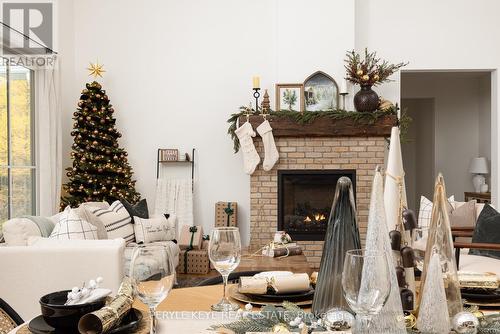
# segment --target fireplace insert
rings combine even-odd
[[[351,178],[355,192],[356,170],[278,170],[278,229],[286,231],[295,240],[306,240],[310,241],[323,240],[326,230],[332,204],[335,192],[336,183],[340,177],[345,176]]]

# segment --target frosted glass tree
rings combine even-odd
[[[389,265],[390,278],[391,282],[391,291],[386,304],[380,313],[373,318],[369,329],[376,333],[401,334],[406,334],[404,317],[396,274],[393,257],[390,244],[389,233],[386,220],[384,200],[383,178],[379,167],[377,167],[373,180],[367,230],[366,245],[366,250],[374,250],[382,252],[386,252]],[[377,268],[370,268],[375,272]]]
[[[435,247],[428,267],[428,272],[426,282],[423,286],[422,297],[420,306],[420,310],[417,321],[417,327],[420,332],[427,333],[449,333],[450,329],[450,320],[447,303],[444,282],[442,278],[442,273],[439,254]]]
[[[431,221],[429,229],[428,238],[421,282],[421,286],[425,286],[428,272],[430,273],[429,264],[434,253],[439,254],[440,265],[443,277],[449,316],[451,320],[457,313],[462,311],[462,303],[456,263],[454,255],[454,250],[448,211],[448,204],[443,176],[439,174],[436,180]],[[422,310],[421,302],[425,294],[421,294],[419,305],[419,315]]]

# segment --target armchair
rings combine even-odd
[[[473,249],[500,250],[500,244],[488,243],[475,243],[455,240],[458,238],[472,238],[474,230],[472,227],[463,227],[461,228],[452,228],[452,235],[454,243],[456,263],[458,268],[460,269],[460,257],[463,256],[463,269],[470,271],[485,271],[494,272],[498,275],[500,275],[500,260],[488,257],[473,255],[469,255],[467,249]]]

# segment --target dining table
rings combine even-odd
[[[203,286],[173,289],[162,303],[157,308],[158,327],[157,334],[178,334],[182,333],[191,334],[203,334],[216,333],[208,329],[212,326],[237,320],[236,312],[223,313],[211,311],[211,305],[219,302],[223,294],[223,285],[211,285],[209,286]],[[149,334],[148,325],[148,307],[136,298],[133,308],[140,309],[145,316],[143,328],[132,334]],[[25,323],[8,334],[31,334]],[[243,308],[245,304],[229,297],[231,301],[237,303]],[[258,310],[259,306],[255,306],[253,310]],[[228,285],[228,290],[230,289],[232,285]],[[310,310],[308,307],[303,310]]]

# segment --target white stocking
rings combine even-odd
[[[241,149],[243,153],[244,163],[244,170],[246,174],[252,175],[260,161],[260,157],[257,152],[254,145],[252,137],[257,136],[249,122],[245,122],[245,123],[235,130],[235,134],[236,134],[240,142]]]
[[[262,138],[264,146],[265,157],[263,164],[263,169],[266,171],[270,171],[278,160],[279,158],[279,153],[277,149],[271,127],[269,121],[265,120],[264,122],[257,127],[257,131]]]

